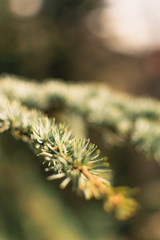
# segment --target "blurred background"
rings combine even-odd
[[[0,73],[10,73],[41,81],[47,78],[62,79],[67,82],[101,82],[121,91],[134,95],[160,98],[160,0],[138,0],[131,1],[125,0],[29,0],[0,0]],[[141,208],[138,214],[131,220],[124,222],[118,222],[114,217],[103,212],[102,203],[95,201],[86,202],[83,198],[77,198],[75,194],[71,192],[71,186],[63,191],[59,190],[58,183],[47,182],[38,161],[23,143],[19,143],[6,134],[1,134],[0,165],[0,240],[73,240],[85,239],[100,240],[160,240],[160,167],[153,161],[146,161],[143,155],[136,153],[131,146],[127,144],[110,149],[102,140],[100,130],[89,126],[85,134],[98,144],[103,153],[108,155],[115,174],[115,183],[121,185],[138,186],[141,190],[139,196]],[[73,116],[75,128],[83,129],[83,121],[76,116]]]

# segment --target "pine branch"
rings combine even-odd
[[[120,94],[111,90],[105,86],[94,84],[67,84],[57,81],[47,81],[42,84],[35,81],[33,82],[22,81],[15,77],[5,76],[7,77],[1,77],[1,86],[0,93],[5,95],[12,99],[16,99],[22,103],[31,107],[35,107],[44,110],[60,104],[65,108],[66,107],[79,113],[84,116],[85,120],[91,124],[102,126],[107,129],[107,141],[115,145],[117,140],[121,140],[118,143],[125,141],[129,136],[131,142],[138,151],[143,151],[146,156],[149,156],[160,162],[160,152],[159,148],[160,140],[160,128],[159,124],[160,116],[160,106],[159,101],[153,100],[149,98],[135,98],[124,94]]]
[[[59,125],[55,124],[55,119],[51,119],[41,112],[33,109],[31,110],[23,106],[15,100],[11,101],[1,94],[0,95],[0,132],[8,131],[17,139],[24,141],[29,144],[37,155],[43,157],[45,169],[49,174],[48,180],[57,179],[64,179],[59,187],[64,188],[72,181],[73,188],[79,195],[83,193],[86,199],[90,199],[93,197],[97,199],[102,199],[104,202],[104,209],[109,212],[114,211],[118,219],[124,220],[131,216],[136,212],[138,205],[136,201],[131,196],[134,191],[128,188],[115,188],[112,186],[110,177],[111,173],[107,159],[99,156],[100,152],[95,145],[90,142],[90,140],[73,138],[67,128],[59,123]]]

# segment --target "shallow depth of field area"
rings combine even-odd
[[[160,124],[160,32],[159,1],[139,0],[132,1],[122,0],[117,1],[113,0],[27,0],[0,0],[0,163],[0,240],[133,240],[160,240]]]

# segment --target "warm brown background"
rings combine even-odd
[[[108,155],[115,172],[116,183],[120,184],[141,187],[139,198],[142,208],[135,218],[125,223],[120,223],[112,216],[106,215],[102,210],[101,205],[95,201],[87,202],[76,197],[69,188],[63,192],[59,190],[58,184],[47,182],[37,160],[24,144],[17,142],[5,134],[0,138],[2,149],[0,167],[0,240],[69,240],[87,239],[98,240],[160,240],[160,168],[154,161],[146,161],[143,156],[135,153],[131,146],[126,143],[124,146],[107,149],[101,138],[100,130],[89,127],[88,132],[89,137]],[[104,2],[93,0],[45,0],[38,14],[31,16],[25,16],[25,9],[27,1],[18,1],[0,0],[0,73],[10,73],[41,81],[46,78],[59,78],[65,81],[102,82],[122,91],[136,95],[145,95],[160,98],[160,48],[140,54],[119,53],[107,46],[107,42],[92,33],[87,24],[88,18],[94,9],[104,9]],[[21,15],[17,15],[12,7],[11,2],[16,2],[22,6]],[[34,1],[28,1],[31,7]]]

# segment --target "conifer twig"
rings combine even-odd
[[[31,82],[25,81],[12,76],[2,76],[0,80],[0,94],[4,94],[11,99],[16,99],[23,104],[43,110],[50,108],[59,104],[65,108],[66,107],[79,113],[84,117],[86,121],[92,124],[102,126],[107,129],[108,133],[105,137],[110,144],[116,144],[117,139],[120,139],[123,143],[130,135],[130,140],[137,150],[142,151],[148,156],[160,162],[160,128],[159,124],[160,116],[160,105],[159,101],[148,98],[136,98],[115,92],[105,86],[94,84],[66,84],[61,81],[46,81],[43,83],[39,83],[35,81]]]
[[[55,124],[55,120],[49,118],[41,112],[33,109],[31,110],[23,106],[15,100],[11,101],[1,94],[0,97],[0,132],[8,131],[16,138],[24,141],[29,144],[37,155],[43,157],[45,169],[49,174],[48,180],[64,178],[60,186],[60,187],[65,188],[71,181],[73,186],[73,190],[79,194],[83,193],[86,199],[90,199],[93,197],[104,200],[104,207],[106,211],[114,211],[118,219],[124,220],[131,216],[136,212],[138,204],[131,196],[132,194],[132,190],[128,188],[114,188],[111,183],[110,175],[111,171],[108,166],[109,166],[106,158],[99,157],[100,152],[94,144],[90,143],[90,140],[73,138],[66,127],[60,124],[59,125]]]

